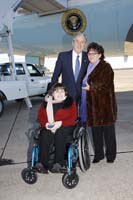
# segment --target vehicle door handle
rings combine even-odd
[[[34,80],[35,79],[31,79],[32,83]]]

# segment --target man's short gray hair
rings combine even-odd
[[[76,33],[73,39],[73,41],[79,36],[84,37],[86,42],[87,42],[87,38],[85,34],[80,32],[79,32],[77,33]]]

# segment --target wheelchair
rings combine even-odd
[[[67,161],[66,159],[67,165],[66,172],[63,174],[62,179],[63,186],[68,189],[72,189],[72,188],[76,187],[79,181],[79,177],[77,173],[77,167],[78,165],[82,172],[86,172],[90,167],[91,159],[90,161],[89,144],[89,137],[87,133],[85,128],[78,125],[77,125],[73,133],[73,140],[70,142],[69,143],[67,151]],[[37,179],[37,171],[35,170],[35,166],[38,161],[39,149],[38,142],[39,134],[41,129],[39,128],[38,128],[33,132],[35,143],[33,146],[32,151],[31,166],[22,170],[21,175],[24,181],[29,184],[32,184],[36,183]],[[50,164],[54,163],[54,145],[51,146],[50,159]]]

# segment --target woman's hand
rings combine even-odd
[[[59,129],[61,127],[62,123],[62,121],[55,121],[57,122],[52,123],[54,124],[46,123],[46,129],[50,130],[52,133],[55,133],[57,129]]]
[[[55,123],[54,121],[54,126],[55,127],[51,128],[51,132],[53,133],[57,132],[55,131],[60,128],[62,124],[62,121],[56,121]]]
[[[89,91],[90,90],[90,86],[86,81],[86,86],[81,88],[84,90]]]
[[[53,128],[55,124],[53,122],[52,124],[47,122],[45,127],[46,127],[47,130],[51,130],[51,128]]]

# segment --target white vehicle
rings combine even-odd
[[[36,67],[42,74],[47,75],[51,73],[49,69],[47,67],[40,65],[35,65]]]
[[[10,63],[8,63],[0,64],[0,116],[2,115],[4,108],[4,100],[15,100],[24,98],[26,101],[28,107],[32,107],[29,97],[34,96],[45,94],[47,87],[51,80],[51,77],[49,76],[45,76],[42,74],[40,72],[33,64],[20,63],[19,61],[19,63],[15,63],[15,71],[16,72],[12,72],[12,67]],[[15,80],[13,80],[13,73],[14,73]]]

